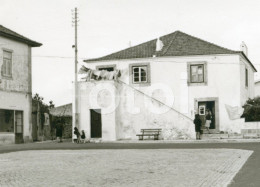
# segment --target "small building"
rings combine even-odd
[[[0,66],[1,70],[0,79],[0,143],[21,143],[25,142],[32,141],[32,121],[31,117],[32,109],[32,60],[31,55],[32,51],[32,47],[40,47],[42,44],[29,39],[1,25],[0,26]]]
[[[53,108],[50,109],[50,113],[51,121],[50,123],[53,123],[56,117],[57,118],[62,118],[62,120],[64,123],[64,127],[63,138],[72,138],[72,103],[64,105],[63,105]],[[54,124],[51,124],[52,127],[54,127]]]
[[[240,133],[244,119],[240,119],[239,114],[235,119],[230,115],[232,108],[238,109],[245,103],[247,99],[254,97],[254,73],[257,71],[247,56],[247,47],[243,42],[240,51],[231,50],[203,40],[179,31],[175,32],[147,42],[108,55],[100,58],[85,60],[87,71],[86,75],[90,78],[78,83],[79,101],[78,112],[79,110],[79,128],[86,131],[87,138],[99,138],[103,140],[137,139],[136,134],[140,133],[140,129],[147,128],[161,128],[162,132],[161,139],[191,139],[195,138],[193,119],[195,114],[199,114],[204,126],[205,120],[205,111],[210,110],[212,114],[212,122],[210,128],[211,133]],[[120,70],[121,76],[115,80],[111,79],[107,80],[105,74],[102,70],[112,71],[115,70]]]

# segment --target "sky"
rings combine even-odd
[[[71,45],[74,45],[74,28],[72,25],[72,11],[76,6],[79,11],[78,42],[79,60],[79,64],[84,64],[83,59],[100,57],[129,47],[129,41],[132,46],[151,40],[178,30],[232,50],[240,50],[240,45],[243,40],[248,48],[248,57],[260,72],[260,1],[256,0],[183,0],[66,0],[0,0],[0,24],[18,33],[43,44],[41,47],[32,49],[32,84],[33,94],[37,93],[41,95],[47,104],[51,99],[56,106],[71,103],[73,99],[73,88],[72,83],[74,79],[74,50]]]

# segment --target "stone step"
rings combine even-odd
[[[245,134],[243,135],[244,139],[253,139],[260,138],[260,134],[255,133],[251,133],[249,134]]]
[[[260,134],[255,133],[245,134],[222,134],[218,133],[210,134],[205,133],[201,135],[201,139],[207,140],[208,139],[255,139],[260,138]]]
[[[207,134],[205,133],[201,135],[201,139],[228,139],[228,134],[214,134],[216,133],[212,134]]]

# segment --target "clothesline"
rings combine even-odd
[[[120,70],[109,71],[105,70],[94,70],[87,68],[84,66],[82,66],[79,71],[78,73],[81,74],[85,74],[85,77],[81,78],[84,80],[88,81],[92,79],[97,80],[117,80],[117,78],[121,76],[121,74]]]

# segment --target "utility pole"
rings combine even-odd
[[[75,8],[74,13],[73,21],[72,21],[74,25],[75,29],[75,43],[73,47],[74,47],[75,51],[75,69],[74,90],[74,102],[75,106],[74,107],[74,111],[73,122],[75,127],[79,128],[79,121],[78,104],[78,92],[77,75],[77,71],[78,55],[77,38],[77,33],[78,19],[78,15],[77,8]]]

